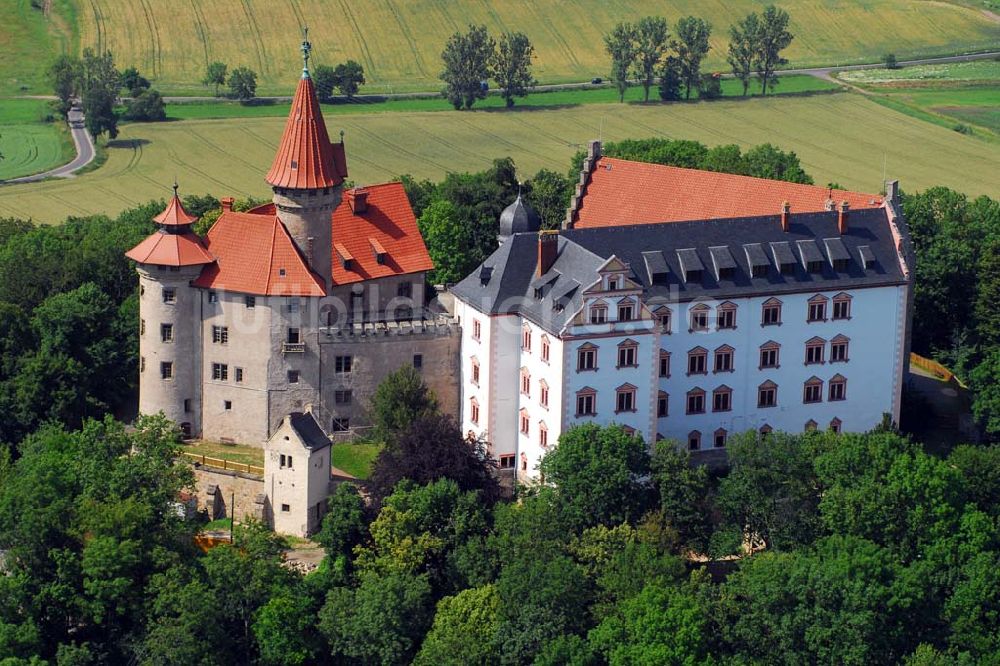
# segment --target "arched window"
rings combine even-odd
[[[728,437],[728,433],[726,429],[720,428],[714,432],[714,439],[713,443],[715,448],[722,448],[726,445]]]
[[[700,431],[695,430],[688,433],[688,449],[692,451],[700,450],[701,446],[701,435]]]

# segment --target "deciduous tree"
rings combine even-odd
[[[488,35],[486,27],[470,25],[467,33],[457,32],[450,37],[442,53],[444,69],[439,77],[446,83],[442,94],[457,110],[471,108],[477,99],[484,99],[487,92],[484,85],[490,76],[490,65],[495,49],[495,43]]]
[[[635,27],[635,48],[636,52],[635,65],[636,71],[644,89],[644,101],[649,101],[650,88],[654,85],[655,76],[669,44],[669,29],[665,17],[651,17],[641,18]]]
[[[730,39],[728,47],[727,60],[731,67],[734,77],[741,82],[743,89],[743,96],[747,97],[751,75],[754,69],[754,64],[760,39],[760,19],[756,13],[752,12],[739,22],[730,27]]]
[[[365,80],[363,68],[361,64],[353,60],[349,60],[344,63],[338,64],[334,70],[333,75],[336,86],[342,95],[349,100],[353,98],[357,93],[361,85],[365,84]]]
[[[113,57],[109,51],[100,56],[89,48],[83,50],[83,59],[81,93],[86,126],[91,135],[96,138],[105,133],[112,139],[116,138],[118,133],[117,125],[118,119],[115,108],[121,86],[119,74],[115,67]]]
[[[536,83],[531,71],[534,48],[527,36],[519,32],[505,32],[500,36],[492,62],[492,74],[500,89],[507,108],[514,106],[514,97],[525,97],[528,93],[528,89]]]
[[[212,62],[207,66],[205,76],[201,82],[205,85],[214,85],[215,95],[217,98],[219,94],[219,87],[225,84],[227,76],[227,71],[228,67],[225,63],[219,62]]]
[[[254,98],[256,94],[257,80],[256,73],[244,65],[233,69],[228,78],[228,84],[230,91],[230,96],[243,102],[246,102]]]
[[[711,32],[711,24],[703,19],[692,16],[679,18],[675,27],[675,38],[673,42],[673,47],[677,55],[681,77],[685,87],[685,98],[689,100],[692,90],[698,90],[701,79],[701,63],[710,48],[709,39]]]
[[[611,58],[611,67],[610,78],[614,83],[619,95],[619,101],[623,102],[625,93],[629,85],[628,76],[635,62],[637,55],[637,31],[635,25],[625,22],[617,24],[611,32],[604,36],[605,49]]]
[[[765,96],[768,89],[772,89],[778,80],[776,68],[788,62],[780,53],[793,41],[793,34],[788,31],[789,15],[786,11],[771,4],[765,8],[760,17],[757,44],[757,50],[754,60],[754,66],[762,86],[761,91]]]
[[[445,597],[438,602],[432,625],[414,661],[415,666],[491,666],[497,662],[497,657],[501,652],[501,646],[497,643],[498,617],[500,601],[495,585],[488,584],[482,587],[466,589],[453,596]]]
[[[337,84],[337,76],[333,67],[326,65],[317,65],[311,68],[311,76],[316,90],[317,96],[321,101],[327,101],[333,96],[333,92]]]
[[[82,82],[83,66],[79,59],[64,54],[58,57],[48,70],[48,76],[59,102],[59,112],[65,117],[71,108],[73,99],[79,94]]]
[[[435,414],[438,409],[438,402],[432,391],[426,386],[420,374],[410,365],[404,365],[394,372],[389,374],[378,386],[372,399],[371,410],[375,436],[390,446],[394,444],[396,438],[413,423],[421,418]]]

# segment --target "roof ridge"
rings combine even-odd
[[[271,285],[273,261],[275,242],[276,227],[280,224],[280,219],[275,215],[272,219],[272,232],[268,255],[267,269],[267,273],[265,285],[265,293],[270,293],[271,289]]]

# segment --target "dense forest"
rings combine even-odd
[[[933,454],[889,424],[870,434],[738,435],[729,447],[731,471],[714,477],[663,442],[654,448],[616,427],[572,429],[542,462],[543,486],[517,488],[517,501],[502,499],[484,449],[469,445],[413,379],[400,374],[381,394],[379,432],[386,445],[365,488],[340,485],[318,537],[328,553],[320,569],[304,577],[282,565],[283,540],[252,524],[237,529],[236,543],[202,553],[193,547],[194,525],[179,519],[173,502],[192,479],[187,468],[174,464],[178,436],[171,424],[152,416],[125,428],[134,413],[137,370],[136,276],[123,252],[149,233],[163,202],[151,202],[112,219],[96,215],[49,227],[0,219],[0,572],[0,664],[424,663],[428,664],[849,663],[968,664],[1000,661],[1000,446],[965,446]],[[989,440],[1000,436],[1000,202],[936,188],[902,197],[917,253],[914,350],[942,361],[970,383],[976,416]],[[438,184],[403,178],[442,281],[449,281],[493,251],[497,216],[519,191],[514,162],[500,159],[484,173],[450,175]],[[749,150],[659,140],[606,145],[607,154],[810,182],[794,155],[767,146]],[[519,186],[550,227],[559,224],[574,179],[543,171]],[[219,213],[216,199],[201,195],[184,201],[208,225]]]

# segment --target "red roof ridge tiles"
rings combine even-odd
[[[274,187],[294,189],[316,189],[332,187],[341,184],[346,174],[346,162],[341,145],[339,153],[331,143],[311,77],[305,76],[299,80],[282,137],[271,168],[265,180]]]
[[[156,231],[127,252],[125,256],[141,264],[147,264],[169,266],[184,266],[208,264],[215,261],[214,257],[206,250],[198,236],[191,232],[183,233],[172,233],[164,231]]]
[[[882,207],[883,196],[754,177],[632,161],[604,156],[596,161],[573,224],[574,228],[582,228],[743,217],[780,214],[784,202],[789,202],[792,213],[825,211],[831,198],[838,202],[846,200],[852,210]]]
[[[198,218],[188,213],[184,208],[179,198],[175,189],[174,193],[165,210],[153,218],[153,221],[159,224],[167,226],[180,226],[193,224]]]

